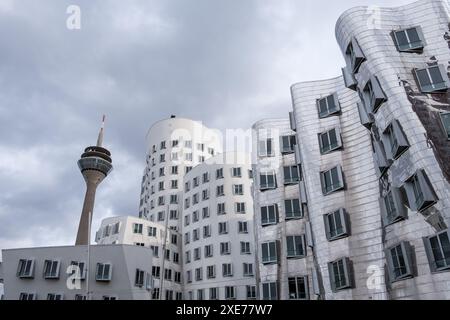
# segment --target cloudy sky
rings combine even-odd
[[[291,106],[289,87],[292,83],[337,76],[343,63],[334,35],[335,21],[344,10],[357,5],[392,5],[390,0],[175,0],[87,1],[39,0],[0,0],[0,248],[73,244],[84,195],[84,182],[75,164],[85,146],[95,143],[101,115],[108,114],[105,143],[112,153],[115,169],[98,190],[93,230],[97,228],[101,218],[113,215],[137,215],[141,174],[144,167],[146,131],[153,122],[174,114],[203,121],[207,126],[219,128],[247,128],[261,118],[286,116]],[[70,30],[66,28],[67,7],[73,3],[81,8],[81,30]],[[411,2],[396,0],[395,5]]]

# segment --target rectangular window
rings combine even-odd
[[[424,243],[430,267],[431,272],[435,272],[447,270],[450,270],[450,228],[435,235],[423,238]]]
[[[263,300],[278,300],[277,287],[277,282],[266,282],[262,284],[263,294]]]
[[[198,228],[196,229],[194,229],[193,232],[193,241],[197,241],[200,240],[200,229]]]
[[[303,276],[299,277],[289,277],[288,279],[289,299],[296,300],[308,300],[309,298],[308,281],[308,277],[306,276]]]
[[[19,300],[23,300],[21,301],[28,300],[35,300],[37,296],[35,293],[20,293],[19,298]]]
[[[261,225],[263,226],[277,224],[278,222],[278,204],[274,204],[269,206],[261,207]]]
[[[403,52],[414,52],[421,51],[424,47],[424,38],[420,26],[406,29],[394,31],[393,33],[395,41],[398,51]]]
[[[232,177],[242,177],[241,168],[239,167],[234,167],[236,168],[232,168]]]
[[[288,199],[286,200],[285,201],[285,212],[286,220],[291,219],[298,219],[303,217],[303,214],[299,199]]]
[[[210,190],[206,189],[202,191],[202,200],[208,200],[209,198],[209,191]]]
[[[380,107],[387,99],[385,94],[382,89],[377,77],[372,77],[367,83],[364,88],[362,96],[367,110],[371,113],[376,113]]]
[[[194,177],[193,180],[193,187],[198,187],[199,185],[199,177]]]
[[[199,221],[199,212],[200,211],[197,210],[193,211],[192,216],[192,220],[194,223]]]
[[[392,282],[401,280],[413,277],[413,250],[411,246],[408,242],[402,242],[386,250],[386,255],[387,261],[390,280]]]
[[[222,179],[224,178],[223,173],[223,168],[219,168],[221,169],[217,169],[216,172],[216,179]]]
[[[443,91],[449,89],[449,80],[447,75],[445,65],[435,65],[433,66],[428,66],[424,68],[419,69],[415,69],[415,73],[419,84],[420,90],[424,93],[432,93],[438,91]]]
[[[247,221],[238,221],[238,232],[241,233],[248,233],[248,225]]]
[[[203,227],[203,238],[207,238],[211,237],[211,227],[210,225],[206,225],[204,226]]]
[[[403,186],[406,192],[409,208],[414,211],[422,212],[432,206],[436,203],[438,199],[424,170],[418,170],[414,175],[407,180]]]
[[[174,175],[178,175],[178,166],[172,166],[171,169],[171,174]]]
[[[409,148],[409,144],[405,135],[401,127],[401,126],[397,120],[393,120],[387,127],[384,132],[383,135],[384,146],[386,146],[388,159],[389,158],[393,160],[397,159]]]
[[[343,177],[342,170],[340,166],[337,166],[329,170],[321,172],[320,174],[322,189],[323,194],[326,195],[342,189],[344,188],[344,182]]]
[[[218,215],[222,215],[226,214],[225,205],[225,203],[218,203],[217,206],[217,213]]]
[[[153,252],[153,256],[155,257],[159,257],[159,247],[157,246],[152,246],[151,244],[150,248]]]
[[[196,268],[195,271],[195,280],[197,281],[201,281],[203,278],[203,269],[201,268]]]
[[[209,174],[210,173],[207,172],[203,173],[202,178],[202,182],[205,183],[209,182]]]
[[[164,211],[160,211],[159,213],[158,211],[158,221],[164,221],[165,219],[165,213]]]
[[[197,300],[204,300],[204,289],[198,289],[197,292]]]
[[[190,140],[186,140],[185,143],[185,148],[192,148],[192,141]]]
[[[74,277],[77,279],[84,280],[86,276],[86,274],[85,263],[81,261],[71,261],[70,265],[71,267],[71,275],[75,274],[78,276]]]
[[[256,286],[247,285],[246,288],[246,295],[247,299],[254,300],[255,300],[257,296],[256,295]]]
[[[58,260],[45,260],[44,265],[44,278],[47,279],[59,279],[60,263]]]
[[[220,254],[223,255],[227,255],[231,254],[230,245],[230,243],[228,242],[221,242],[220,245]]]
[[[19,261],[17,273],[17,277],[22,278],[33,278],[34,276],[34,270],[35,266],[34,259],[20,259]]]
[[[447,139],[449,139],[450,141],[450,112],[448,113],[440,113],[440,115],[441,121],[444,129],[445,135],[446,133]]]
[[[216,277],[215,265],[209,265],[211,266],[207,266],[207,277],[208,279],[212,279]]]
[[[241,195],[245,194],[243,192],[243,185],[241,184],[234,184],[233,187],[233,194],[236,195]]]
[[[191,261],[191,251],[186,251],[185,254],[185,261],[186,263],[190,263]]]
[[[262,263],[265,264],[271,264],[276,263],[278,262],[277,247],[277,243],[276,241],[272,241],[270,242],[266,242],[261,244],[262,252]]]
[[[276,181],[276,176],[275,172],[271,171],[273,172],[260,173],[260,190],[262,191],[270,189],[276,189],[277,186]]]
[[[232,264],[230,263],[226,263],[222,264],[222,276],[225,277],[232,277],[233,275]]]
[[[301,236],[287,236],[286,238],[287,250],[287,258],[301,258],[306,256],[305,236],[303,235],[299,235]]]
[[[236,299],[236,291],[234,286],[225,286],[225,299],[227,300]]]
[[[342,208],[335,211],[324,215],[324,221],[326,234],[328,241],[332,241],[347,237],[350,235],[350,219],[346,210]]]
[[[260,157],[270,157],[274,156],[273,145],[273,138],[266,138],[268,139],[260,140],[259,143],[259,150],[258,148],[259,153],[258,153]]]
[[[292,153],[296,150],[294,148],[296,144],[296,139],[295,135],[289,135],[287,136],[282,136],[281,139],[281,153],[284,154]]]
[[[216,189],[216,195],[217,197],[226,195],[224,193],[224,185],[219,185],[221,186],[217,186]]]
[[[177,220],[178,218],[178,210],[171,209],[169,213],[171,221],[172,220]]]
[[[62,300],[62,294],[50,293],[47,296],[47,300],[55,301],[56,300]]]
[[[188,226],[190,223],[190,215],[187,215],[184,217],[185,221],[184,222],[185,226]]]
[[[353,285],[351,262],[349,258],[342,258],[335,261],[328,263],[328,267],[330,279],[331,288],[334,293],[340,290],[351,288]]]
[[[291,184],[295,184],[299,182],[299,173],[298,166],[296,165],[294,166],[285,166],[283,167],[284,179],[284,184],[287,185]]]
[[[213,257],[213,246],[211,243],[210,245],[206,245],[204,248],[204,252],[205,258]]]
[[[178,180],[171,180],[171,189],[178,189]]]
[[[389,225],[405,219],[407,216],[407,212],[406,208],[403,204],[400,191],[398,188],[392,187],[380,200],[380,208],[381,208],[384,225]]]
[[[347,64],[351,69],[352,73],[354,74],[358,73],[359,69],[362,64],[366,59],[358,43],[354,37],[349,44],[346,51],[345,55],[345,59]]]
[[[152,292],[152,300],[159,300],[159,288],[154,288]]]
[[[340,105],[338,99],[337,94],[332,94],[328,96],[317,100],[317,105],[319,116],[319,118],[325,118],[336,114],[340,112]]]
[[[172,147],[177,147],[178,146],[179,142],[178,140],[172,140]]]
[[[218,291],[217,288],[209,288],[209,300],[217,300],[218,298],[218,293],[217,295]]]
[[[228,234],[228,222],[219,222],[218,227],[218,232],[220,235],[224,234]]]
[[[133,223],[133,233],[138,234],[142,234],[143,226],[143,224]]]
[[[237,214],[245,214],[246,212],[245,203],[243,202],[239,202],[235,203],[235,209]]]
[[[243,263],[243,276],[246,277],[250,277],[254,276],[253,265],[252,263]]]
[[[135,286],[140,288],[144,286],[145,272],[145,271],[138,269],[136,269],[135,278]]]
[[[96,281],[109,281],[111,280],[112,272],[112,268],[111,264],[105,263],[97,263],[96,272]]]
[[[250,243],[251,242],[244,242],[242,241],[240,242],[241,254],[251,254]]]
[[[335,128],[334,128],[330,130],[319,134],[319,140],[320,150],[321,154],[326,154],[338,149],[342,147],[342,143],[339,129]]]
[[[210,216],[209,211],[209,207],[206,207],[202,208],[202,218],[204,219],[209,217]]]

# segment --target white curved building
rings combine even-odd
[[[336,26],[336,37],[347,62],[345,73],[348,86],[357,91],[361,98],[360,109],[362,123],[370,130],[374,147],[374,156],[380,180],[379,195],[383,224],[382,237],[385,248],[389,299],[450,299],[450,269],[450,161],[450,111],[449,96],[450,81],[448,76],[450,60],[450,10],[448,0],[421,0],[408,5],[395,8],[380,8],[375,25],[368,23],[368,8],[359,7],[346,11],[339,19]]]
[[[136,217],[126,216],[121,217],[112,217],[103,220],[99,229],[96,234],[96,242],[100,245],[112,244],[129,245],[135,245],[150,248],[153,254],[152,261],[148,261],[152,268],[152,282],[151,287],[152,289],[151,300],[181,300],[183,291],[182,284],[181,238],[181,236],[176,230],[170,229],[166,230],[165,225],[157,223]]]
[[[312,280],[311,274],[311,252],[308,246],[307,225],[305,217],[307,216],[306,197],[300,195],[299,183],[302,179],[298,164],[298,158],[295,154],[295,132],[291,130],[289,119],[266,119],[255,123],[252,128],[253,151],[252,156],[253,160],[256,242],[258,250],[257,258],[258,262],[258,275],[257,279],[260,291],[260,299],[308,299]]]
[[[183,219],[182,223],[183,243],[184,290],[186,299],[193,300],[238,299],[243,300],[256,298],[255,266],[253,220],[252,175],[249,154],[230,152],[218,155],[198,165],[185,175],[183,185],[184,191],[183,198]]]
[[[147,133],[147,148],[146,167],[144,171],[141,188],[139,216],[164,224],[171,228],[179,230],[180,224],[183,176],[191,169],[214,155],[222,152],[222,137],[218,131],[205,127],[201,122],[173,117],[154,123]]]

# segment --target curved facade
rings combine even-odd
[[[257,250],[259,296],[263,299],[309,299],[312,283],[311,270],[311,252],[308,245],[305,216],[307,208],[303,205],[306,199],[300,195],[299,181],[302,180],[295,151],[295,132],[291,130],[289,119],[266,119],[255,123],[252,128],[253,152],[252,152],[254,179],[255,227]]]
[[[196,165],[222,151],[222,141],[219,132],[204,126],[199,122],[181,118],[170,118],[155,123],[147,133],[147,163],[142,180],[140,206],[140,216],[160,223],[179,230],[180,224],[183,176]]]
[[[380,213],[378,197],[378,181],[372,157],[372,147],[369,133],[360,123],[357,105],[359,97],[355,92],[346,88],[342,77],[332,79],[294,84],[291,88],[293,104],[293,114],[298,142],[298,148],[307,198],[308,215],[306,219],[310,222],[314,243],[313,247],[317,280],[315,291],[317,297],[323,299],[386,299],[386,291],[383,278],[379,276],[384,268],[383,260],[384,256]],[[348,270],[336,277],[333,268],[342,261],[343,266],[348,266]],[[379,284],[368,287],[369,278],[376,280]]]
[[[231,152],[218,155],[195,167],[184,176],[183,185],[183,218],[182,222],[183,242],[182,248],[183,256],[185,298],[190,300],[239,299],[256,299],[255,266],[253,220],[252,180],[251,176],[250,155]]]
[[[347,62],[344,74],[347,79],[347,86],[358,92],[361,98],[360,107],[361,120],[371,134],[374,150],[374,156],[379,178],[379,194],[381,214],[383,221],[383,242],[385,248],[389,299],[448,299],[450,279],[450,250],[448,245],[450,216],[450,166],[449,115],[450,111],[448,67],[450,63],[449,35],[450,11],[448,2],[439,0],[424,0],[396,8],[380,8],[376,25],[367,24],[367,8],[360,7],[349,10],[340,17],[336,26],[336,37]]]

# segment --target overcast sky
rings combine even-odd
[[[145,157],[145,135],[151,123],[174,114],[202,121],[208,126],[218,128],[247,128],[260,119],[270,117],[284,117],[291,108],[290,85],[296,82],[338,76],[343,61],[334,36],[335,21],[344,10],[357,5],[393,5],[389,0],[312,0],[191,0],[129,1],[0,0],[0,249],[17,247],[67,245],[74,243],[84,195],[84,183],[76,163],[84,147],[95,143],[102,113],[107,113],[105,144],[112,152],[114,171],[102,184],[97,193],[93,230],[97,228],[101,219],[113,215],[137,215],[141,178]],[[71,3],[81,7],[81,30],[70,30],[66,28],[67,8]],[[396,0],[395,5],[411,2]]]

